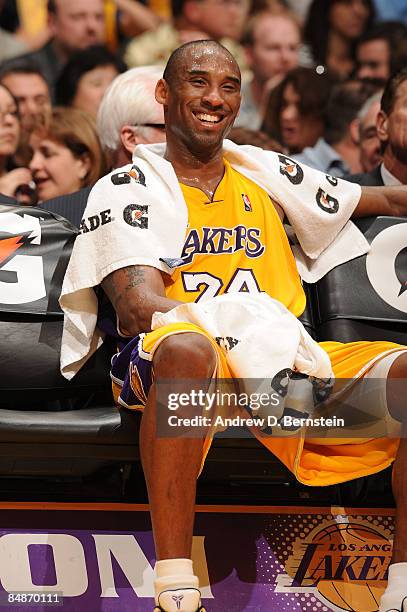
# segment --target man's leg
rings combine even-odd
[[[402,428],[400,444],[393,469],[393,491],[396,502],[397,509],[396,514],[396,530],[394,539],[393,550],[392,563],[407,562],[407,523],[406,519],[407,513],[407,431],[407,352],[395,360],[389,371],[387,385],[387,389],[388,407],[391,414],[394,418],[402,423]]]
[[[384,611],[394,609],[403,611],[403,601],[405,597],[404,610],[407,610],[407,484],[407,356],[407,352],[396,359],[389,370],[387,384],[387,395],[389,411],[394,418],[402,423],[402,430],[400,444],[393,469],[393,491],[396,502],[396,512],[395,531],[391,564],[389,570],[389,579],[388,586],[381,600],[380,611]]]
[[[143,414],[140,432],[140,449],[143,468],[147,484],[157,560],[173,559],[181,561],[175,567],[186,568],[182,561],[191,558],[192,539],[195,509],[196,482],[202,460],[203,438],[173,438],[157,437],[156,432],[157,417],[156,412],[156,385],[153,383]],[[199,334],[185,333],[168,337],[161,344],[154,355],[153,364],[156,379],[191,379],[191,384],[181,391],[188,393],[193,387],[193,379],[211,379],[216,365],[215,353],[209,341]]]

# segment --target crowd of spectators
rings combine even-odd
[[[81,190],[86,194],[97,179],[110,169],[129,163],[135,145],[165,140],[163,112],[154,97],[154,86],[170,53],[184,41],[212,38],[223,43],[235,56],[242,70],[242,106],[230,137],[237,142],[280,151],[314,167],[336,176],[352,176],[351,180],[380,180],[385,183],[406,182],[405,170],[407,145],[407,111],[399,108],[399,98],[405,97],[407,60],[407,17],[403,3],[374,0],[128,0],[40,0],[34,4],[27,0],[0,0],[0,193],[24,204],[42,205],[53,198]],[[403,75],[397,80],[389,80],[396,73]],[[389,82],[395,84],[389,98]]]

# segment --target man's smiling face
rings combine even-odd
[[[176,73],[168,82],[162,81],[157,88],[157,99],[164,105],[166,122],[167,139],[173,137],[184,144],[188,150],[197,151],[219,146],[232,126],[240,105],[240,71],[236,62],[227,51],[209,43],[206,47],[202,46],[192,46],[183,52],[177,63]]]

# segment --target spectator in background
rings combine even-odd
[[[313,0],[309,10],[304,29],[304,39],[308,46],[313,60],[316,65],[321,65],[334,72],[341,78],[349,77],[355,68],[355,45],[360,36],[372,25],[374,14],[372,0]]]
[[[248,66],[251,70],[253,77],[251,81],[243,83],[241,92],[242,96],[242,103],[235,125],[255,129],[260,126],[264,112],[265,100],[270,90],[292,69],[297,67],[299,63],[299,49],[301,38],[299,26],[296,20],[289,14],[275,14],[271,11],[264,11],[252,17],[241,41],[245,48]]]
[[[51,97],[49,87],[39,67],[35,65],[32,61],[22,58],[17,58],[4,63],[0,68],[0,83],[6,86],[11,92],[18,102],[21,124],[24,130],[30,131],[35,123],[42,117],[49,115],[51,111]]]
[[[391,185],[407,185],[407,68],[406,67],[390,79],[386,85],[381,101],[381,107],[377,119],[377,132],[380,140],[383,159],[382,163],[370,172],[352,175],[346,179],[366,186]]]
[[[332,176],[342,177],[346,174],[361,171],[359,144],[359,129],[358,113],[362,106],[374,91],[373,85],[353,80],[334,85],[324,111],[324,134],[313,147],[306,147],[300,154],[293,156],[296,160]]]
[[[48,14],[49,26],[52,38],[43,47],[25,56],[37,62],[47,81],[53,86],[62,68],[75,51],[89,47],[90,45],[101,44],[105,43],[105,21],[103,0],[48,0]]]
[[[360,161],[362,172],[369,172],[378,166],[382,159],[380,142],[377,131],[377,119],[380,108],[380,103],[383,91],[380,91],[369,98],[362,107],[358,115],[359,125],[359,141]]]
[[[5,86],[0,84],[0,193],[10,197],[19,197],[19,192],[22,185],[28,185],[32,179],[30,171],[26,168],[15,168],[14,162],[13,158],[16,152],[19,143],[20,133],[20,126],[18,105],[15,99]]]
[[[165,142],[165,130],[163,108],[155,99],[155,87],[158,81],[162,76],[162,68],[149,66],[130,69],[117,77],[106,92],[101,103],[97,118],[97,127],[102,146],[108,155],[113,168],[120,167],[131,162],[133,150],[137,144]]]
[[[240,39],[249,9],[249,0],[171,0],[172,15],[173,19],[172,23],[163,23],[154,31],[145,33],[131,41],[128,45],[124,55],[124,59],[129,67],[164,63],[173,51],[182,44],[189,41],[203,39],[213,39],[221,42],[235,57],[241,68],[245,69],[245,60],[242,47],[236,42]]]
[[[313,68],[299,67],[289,72],[280,84],[271,91],[267,105],[264,121],[261,129],[273,138],[282,143],[288,153],[299,153],[306,147],[313,146],[323,134],[324,128],[324,121],[323,110],[334,80],[327,74],[318,74]]]
[[[384,85],[393,73],[397,72],[407,64],[407,28],[404,24],[397,22],[388,22],[377,25],[364,34],[357,43],[356,53],[357,67],[357,76],[362,79],[381,79]]]
[[[143,1],[133,0],[103,0],[106,34],[106,43],[110,50],[116,53],[123,38],[135,36],[144,31],[155,28],[161,20],[160,16],[155,12],[158,0],[149,0],[148,7]],[[50,37],[50,33],[48,27],[47,0],[0,0],[0,22],[5,29],[14,34],[22,41],[27,44],[28,48],[24,45],[19,54],[23,53],[29,49],[37,49],[45,44]],[[2,11],[2,2],[5,6]]]
[[[84,110],[95,118],[103,95],[107,88],[117,75],[125,71],[126,67],[124,63],[104,47],[97,45],[74,53],[68,61],[57,80],[55,90],[56,104],[62,106],[70,106]]]
[[[30,141],[33,155],[29,167],[38,192],[38,202],[77,191],[86,186],[93,185],[107,170],[104,156],[96,130],[94,122],[90,116],[80,110],[58,107],[53,109],[50,119],[46,125],[40,125],[33,131]]]

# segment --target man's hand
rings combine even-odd
[[[113,0],[118,10],[118,19],[121,32],[128,38],[136,36],[148,30],[153,30],[158,27],[159,23],[161,22],[161,18],[156,14],[147,6],[136,0]]]
[[[158,269],[148,266],[129,266],[120,269],[107,276],[102,282],[102,287],[115,309],[120,323],[120,330],[124,335],[135,336],[142,332],[151,331],[151,319],[154,312],[166,312],[177,306],[180,302],[165,298],[165,287],[161,273]]]
[[[397,186],[385,187],[362,187],[362,194],[359,202],[353,214],[353,217],[373,216],[377,215],[398,216],[407,216],[407,187],[403,186]]]

